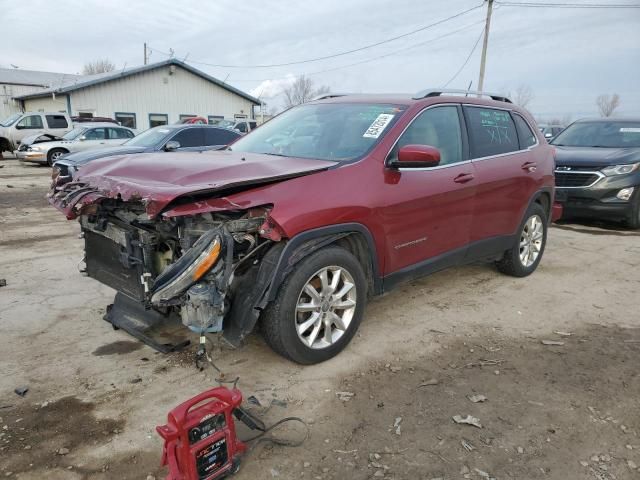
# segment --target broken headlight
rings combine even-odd
[[[205,275],[215,264],[219,258],[222,246],[221,238],[215,230],[203,234],[185,254],[177,261],[165,269],[157,278],[154,284],[151,302],[157,304],[171,299],[181,294]]]

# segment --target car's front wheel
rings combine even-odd
[[[263,336],[270,347],[280,354],[300,364],[313,364],[328,360],[343,350],[353,337],[362,319],[367,297],[367,282],[362,267],[357,259],[345,249],[331,246],[313,253],[299,262],[281,287],[275,300],[265,313],[262,322]]]
[[[532,273],[537,267],[542,257],[545,248],[547,236],[547,228],[548,224],[546,212],[541,205],[537,203],[533,203],[526,212],[524,220],[520,227],[513,246],[506,251],[502,259],[497,262],[498,270],[506,274],[517,277],[523,277]]]
[[[57,148],[58,149],[53,149],[47,153],[47,162],[49,166],[53,166],[54,163],[63,155],[68,152],[66,150]]]

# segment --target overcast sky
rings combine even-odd
[[[107,57],[120,68],[143,64],[143,42],[152,47],[151,61],[161,61],[172,48],[176,56],[216,77],[276,104],[274,97],[295,75],[308,74],[319,85],[328,85],[334,92],[413,92],[427,87],[442,86],[460,69],[481,34],[486,7],[480,8],[437,26],[383,45],[330,59],[291,66],[271,68],[221,68],[201,64],[249,65],[286,63],[335,54],[394,37],[438,21],[480,4],[482,0],[324,0],[320,2],[251,0],[181,1],[158,0],[66,1],[33,0],[28,2],[0,0],[2,41],[0,45],[0,67],[18,66],[24,69],[79,73],[85,61]],[[595,96],[604,93],[619,93],[621,100],[620,115],[640,115],[640,9],[582,9],[532,8],[502,6],[493,9],[485,83],[485,91],[514,92],[521,84],[531,87],[534,97],[528,108],[540,118],[596,115]],[[449,88],[466,88],[471,80],[477,86],[482,41]],[[640,3],[636,0],[570,0],[582,3]]]

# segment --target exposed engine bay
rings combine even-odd
[[[245,284],[254,287],[261,260],[274,242],[264,236],[268,218],[268,208],[256,208],[240,212],[206,213],[190,216],[150,220],[142,204],[111,199],[107,199],[83,210],[80,221],[85,242],[85,257],[87,274],[141,304],[150,315],[179,316],[183,324],[195,332],[219,332],[223,330],[225,317],[231,309],[231,299]],[[236,335],[231,343],[236,343],[241,336]]]

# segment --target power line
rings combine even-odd
[[[235,82],[260,82],[270,80],[274,81],[279,80],[285,80],[291,78],[297,78],[303,76],[310,76],[342,69],[371,62],[377,60],[398,54],[399,53],[429,44],[441,39],[455,34],[468,29],[479,24],[484,23],[484,19],[479,21],[472,23],[458,29],[451,31],[439,36],[388,53],[353,63],[330,68],[308,73],[277,78],[253,79],[234,79]]]
[[[385,44],[403,38],[410,36],[442,24],[477,9],[481,8],[483,4],[480,4],[451,16],[446,18],[403,34],[357,48],[329,55],[302,60],[271,64],[245,65],[239,65],[217,64],[193,60],[189,63],[204,65],[212,67],[249,69],[252,68],[267,68],[289,66],[314,62],[338,57],[361,51]],[[155,49],[158,53],[169,56],[171,54]]]
[[[468,63],[476,49],[485,32],[485,28],[483,28],[479,35],[470,52],[466,59],[462,65],[458,70],[442,87],[445,88],[459,75]]]
[[[584,3],[558,3],[536,2],[516,2],[495,0],[495,3],[503,6],[518,7],[541,8],[582,8],[605,9],[615,9],[636,8],[640,8],[640,4],[637,3],[633,4],[606,4]]]

